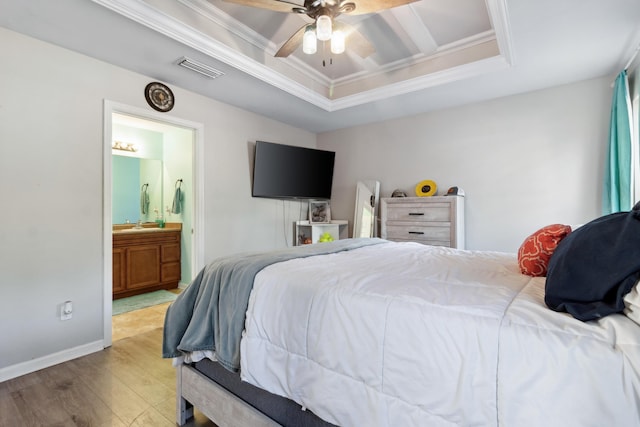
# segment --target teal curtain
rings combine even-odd
[[[631,105],[626,71],[622,71],[616,79],[615,83],[611,113],[608,160],[606,166],[603,199],[603,214],[631,210],[631,157],[632,140],[631,125]]]

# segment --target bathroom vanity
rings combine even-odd
[[[131,296],[157,290],[177,288],[181,277],[181,223],[166,223],[164,228],[160,228],[154,223],[145,223],[141,228],[137,228],[132,224],[114,225],[113,232],[113,299]]]

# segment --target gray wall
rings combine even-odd
[[[410,195],[415,195],[415,184],[424,179],[433,179],[438,185],[438,194],[443,195],[450,186],[458,186],[465,191],[467,248],[515,252],[525,238],[539,227],[553,223],[578,224],[586,222],[600,215],[603,168],[606,155],[613,78],[602,78],[487,102],[390,121],[325,133],[318,136],[318,148],[337,151],[335,186],[332,203],[332,213],[335,218],[353,219],[352,207],[355,199],[355,184],[357,180],[376,179],[381,182],[381,197],[389,197],[394,189],[403,189]]]
[[[143,88],[152,79],[0,28],[0,50],[3,56],[0,71],[0,192],[3,200],[0,217],[0,381],[42,363],[52,363],[68,356],[101,348],[103,337],[103,191],[103,99],[150,110],[143,97]],[[285,233],[293,234],[283,219],[283,206],[296,215],[290,222],[297,220],[298,204],[286,205],[279,201],[251,199],[250,170],[250,141],[261,140],[315,147],[316,135],[212,100],[172,86],[177,103],[169,115],[204,125],[205,261],[228,253],[285,246]],[[74,300],[73,320],[59,321],[59,305],[67,300]]]

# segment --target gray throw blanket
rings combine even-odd
[[[181,357],[184,352],[202,351],[206,350],[215,351],[219,363],[230,371],[238,371],[240,364],[240,342],[245,323],[245,318],[249,298],[256,274],[264,268],[272,264],[293,259],[345,251],[385,242],[378,238],[348,239],[291,248],[276,251],[241,254],[215,260],[205,267],[171,305],[166,312],[163,335],[163,358]]]

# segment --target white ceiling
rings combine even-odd
[[[313,132],[321,132],[420,113],[617,73],[626,66],[640,44],[640,0],[421,0],[376,14],[340,16],[336,19],[357,28],[377,49],[373,55],[363,60],[348,50],[340,55],[323,54],[305,55],[299,49],[287,58],[274,58],[274,54],[295,31],[310,20],[304,15],[281,13],[213,0],[0,0],[0,26],[44,40],[151,77]],[[209,79],[175,64],[185,56],[211,66],[225,74],[221,78]],[[304,0],[290,0],[301,5]]]

